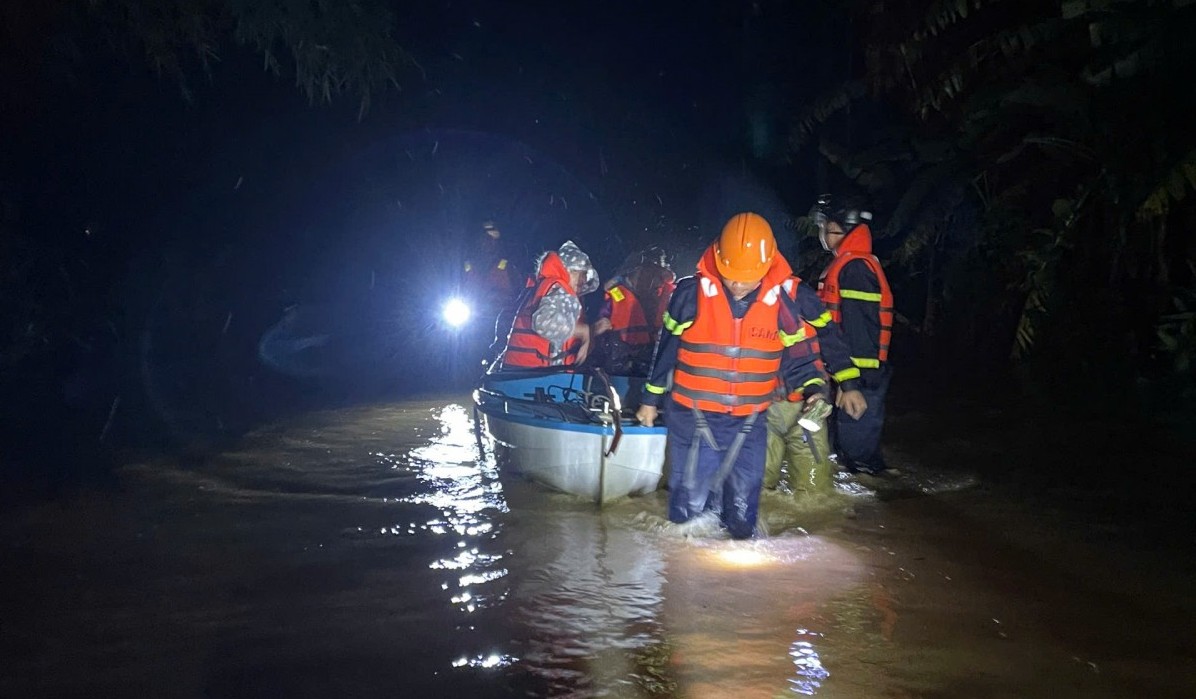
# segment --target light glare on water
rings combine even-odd
[[[502,474],[488,450],[480,456],[469,409],[459,403],[411,403],[317,413],[250,433],[235,449],[192,469],[166,463],[131,467],[123,473],[130,500],[119,515],[57,509],[9,536],[51,550],[13,570],[36,571],[48,561],[69,561],[68,586],[31,585],[0,629],[12,647],[74,648],[70,654],[40,656],[37,674],[18,656],[0,676],[0,695],[233,696],[394,696],[399,686],[407,696],[701,698],[771,699],[783,695],[843,697],[1183,695],[1165,690],[1183,685],[1187,643],[1179,632],[1153,641],[1127,607],[1105,606],[1071,582],[1056,591],[1037,566],[1029,569],[956,519],[926,516],[927,502],[881,503],[869,493],[842,496],[868,505],[850,520],[840,499],[798,508],[788,494],[765,492],[760,513],[772,537],[732,542],[709,517],[678,527],[664,519],[664,492],[617,501],[604,508]]]
[[[715,554],[718,560],[732,568],[757,568],[767,565],[772,562],[769,557],[758,551],[742,548],[738,548],[719,551]]]
[[[823,683],[830,675],[829,671],[823,666],[816,648],[812,640],[797,640],[791,645],[789,653],[797,670],[797,677],[790,680],[793,691],[800,694],[813,696],[817,694]],[[799,639],[808,638],[821,638],[822,634],[804,629],[797,629],[797,635]]]

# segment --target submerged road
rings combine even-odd
[[[479,458],[465,401],[433,401],[371,406],[312,414],[258,430],[207,464],[187,467],[165,458],[127,465],[120,474],[121,489],[13,510],[2,517],[5,593],[0,604],[0,696],[293,697],[781,697],[1196,697],[1196,605],[1183,575],[1167,576],[1050,516],[995,495],[964,474],[928,473],[906,458],[899,478],[881,483],[841,482],[841,498],[817,508],[799,508],[784,494],[766,492],[761,513],[771,536],[751,543],[684,535],[662,519],[663,493],[617,502],[606,511],[501,475],[490,457]]]

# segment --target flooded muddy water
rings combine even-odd
[[[1196,697],[1196,609],[1187,579],[1160,577],[1056,522],[1001,501],[964,474],[925,473],[907,458],[900,477],[886,482],[841,482],[841,497],[816,508],[796,506],[785,493],[766,493],[761,508],[769,537],[740,543],[664,522],[664,493],[618,501],[604,510],[502,474],[489,453],[479,458],[467,401],[444,400],[361,407],[309,415],[257,430],[231,450],[198,466],[157,458],[123,468],[120,492],[90,494],[6,513],[3,520],[5,592],[0,623],[0,696],[293,697],[736,697]]]

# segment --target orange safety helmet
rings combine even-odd
[[[715,246],[715,261],[718,272],[725,280],[750,283],[760,281],[769,269],[776,251],[776,243],[771,227],[763,217],[754,213],[746,212],[735,215],[725,225]]]

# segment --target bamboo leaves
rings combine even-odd
[[[1147,196],[1139,208],[1137,214],[1140,219],[1150,219],[1166,215],[1172,203],[1182,201],[1189,189],[1196,190],[1196,150],[1192,150],[1169,170]]]
[[[296,86],[312,101],[331,101],[336,95],[351,94],[359,101],[359,114],[367,110],[374,95],[389,87],[397,87],[402,69],[420,66],[393,38],[394,16],[384,0],[358,0],[350,3],[337,0],[89,0],[90,18],[103,24],[117,41],[138,44],[152,67],[161,74],[178,80],[188,95],[186,63],[192,55],[206,71],[220,57],[222,40],[230,39],[259,53],[265,70],[277,74],[293,70]]]
[[[858,188],[868,192],[876,209],[891,212],[881,234],[893,240],[888,261],[912,276],[940,274],[945,280],[969,277],[957,268],[976,263],[970,276],[987,275],[987,287],[1004,296],[989,307],[999,309],[1013,357],[1023,357],[1038,346],[1045,330],[1082,334],[1069,313],[1047,315],[1054,305],[1104,297],[1107,289],[1134,288],[1135,297],[1113,300],[1133,309],[1134,317],[1160,318],[1166,311],[1156,299],[1169,297],[1172,277],[1184,283],[1173,256],[1191,245],[1190,214],[1196,188],[1196,136],[1189,126],[1196,104],[1189,69],[1196,59],[1196,0],[1066,0],[1058,3],[964,2],[956,0],[922,0],[861,19],[868,58],[865,71],[852,80],[883,99],[907,130],[904,135],[851,134],[854,150],[820,144],[822,156]],[[824,120],[848,103],[841,92],[817,104],[798,125],[795,146],[808,141]],[[905,159],[873,157],[882,142],[906,149]],[[923,294],[939,293],[946,315],[951,291],[946,281],[940,286],[925,282]],[[1133,348],[1150,344],[1141,334],[1150,324],[1135,323]],[[1079,283],[1103,286],[1101,294],[1079,292]],[[962,307],[955,312],[970,316],[976,310]]]
[[[1186,289],[1180,289],[1171,300],[1173,312],[1162,316],[1155,327],[1156,337],[1160,346],[1171,359],[1173,370],[1180,375],[1189,375],[1196,362],[1196,286]],[[1196,275],[1196,269],[1191,270]]]

